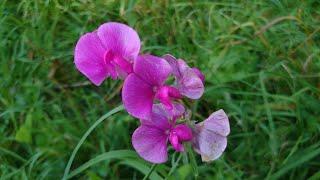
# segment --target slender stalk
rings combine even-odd
[[[153,164],[150,170],[146,176],[145,174],[145,178],[144,176],[143,180],[147,180],[154,170],[156,168],[157,164]]]
[[[119,106],[113,109],[101,117],[92,125],[90,127],[85,133],[78,143],[76,147],[74,149],[68,161],[67,165],[65,169],[64,174],[62,179],[64,180],[68,179],[68,175],[72,164],[76,154],[86,139],[95,128],[102,122],[109,117],[118,112],[119,112],[124,109],[123,105],[119,105]]]

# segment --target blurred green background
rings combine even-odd
[[[75,69],[73,62],[73,49],[78,38],[86,32],[92,31],[104,22],[116,21],[125,23],[137,29],[142,41],[142,52],[160,56],[169,53],[186,60],[190,65],[199,67],[206,76],[206,91],[201,100],[185,104],[193,110],[193,119],[201,121],[214,111],[223,108],[230,116],[231,132],[226,151],[220,159],[211,163],[202,163],[199,156],[195,154],[197,167],[185,155],[181,155],[170,150],[170,160],[165,164],[156,166],[151,174],[150,179],[185,179],[320,179],[320,5],[319,0],[299,0],[195,1],[163,0],[159,1],[127,0],[112,1],[102,0],[93,1],[85,0],[77,1],[65,0],[0,0],[0,175],[1,179],[61,179],[71,153],[83,135],[97,119],[121,103],[121,81],[106,80],[100,88],[93,85]],[[137,157],[131,145],[131,135],[139,122],[123,111],[107,119],[96,128],[84,142],[76,155],[70,171],[78,170],[73,179],[140,179],[150,172],[152,165]],[[92,163],[87,168],[77,169],[88,161]],[[110,152],[115,151],[117,158],[111,158]]]

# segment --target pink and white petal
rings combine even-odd
[[[153,100],[154,95],[152,87],[144,81],[139,78],[136,74],[132,73],[125,79],[124,84],[122,90],[122,100],[125,108],[128,112],[131,115],[137,118],[142,119],[150,119],[152,110]]]
[[[132,143],[134,148],[141,157],[146,160],[153,163],[162,163],[166,162],[168,157],[167,152],[167,136],[163,131],[153,127],[141,125],[141,126],[137,128],[134,132],[132,136]]]
[[[93,83],[98,86],[102,83],[109,74],[105,66],[104,60],[103,58],[105,50],[98,37],[96,33],[94,32],[92,33],[87,33],[82,36],[81,36],[76,45],[74,53],[74,62],[76,66],[77,69],[83,74]]]
[[[203,95],[204,91],[204,86],[202,81],[190,67],[189,69],[187,69],[182,72],[182,78],[177,80],[177,86],[181,93],[183,95],[189,98],[194,99],[198,99]]]
[[[134,62],[133,61],[137,56],[140,50],[140,39],[136,31],[132,28],[124,24],[115,22],[110,22],[102,24],[97,31],[98,35],[106,49],[111,51],[115,55],[123,57],[130,62]]]
[[[159,57],[158,57],[151,55],[139,55],[134,64],[134,73],[135,73],[141,78],[150,84],[154,86],[161,86],[166,80],[170,74],[172,69],[167,61]]]
[[[207,162],[215,160],[219,158],[225,150],[227,145],[227,138],[225,137],[210,131],[206,129],[204,129],[198,134],[197,141],[198,139],[199,150],[202,160],[202,161]]]
[[[222,109],[219,110],[211,114],[203,123],[204,128],[221,135],[222,136],[227,136],[230,132],[230,128],[228,116],[226,114]]]

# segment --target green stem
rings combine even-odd
[[[104,115],[100,118],[88,129],[80,140],[77,145],[74,149],[70,157],[64,172],[63,178],[61,179],[65,180],[68,179],[68,175],[72,164],[76,154],[86,139],[95,128],[102,122],[109,117],[118,112],[119,112],[124,109],[123,105],[119,105],[119,106],[113,109]]]

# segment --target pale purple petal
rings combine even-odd
[[[227,137],[226,137],[230,132],[229,121],[227,116],[223,110],[218,110],[210,115],[210,117],[204,121],[200,123],[195,125],[195,127],[193,130],[193,146],[196,152],[200,154],[202,158],[203,161],[211,161],[216,159],[219,158],[224,151],[227,145]]]
[[[104,61],[104,54],[105,50],[98,37],[96,33],[94,32],[92,33],[86,33],[85,35],[81,36],[76,45],[74,55],[74,62],[75,64],[77,69],[83,74],[93,83],[98,86],[102,83],[105,79],[109,75],[105,64]]]
[[[203,81],[201,78],[204,78],[203,74],[196,68],[191,68],[187,65],[185,61],[181,59],[177,59],[171,55],[168,54],[163,56],[163,57],[170,65],[172,69],[172,72],[176,79],[177,88],[180,90],[181,94],[187,97],[192,99],[196,99],[200,98],[203,94],[204,90],[204,86]]]
[[[153,108],[153,113],[151,114],[151,118],[149,119],[140,119],[140,121],[142,125],[146,125],[152,127],[163,130],[164,132],[170,130],[172,126],[169,122],[167,118],[164,114],[159,113],[155,113]]]
[[[205,79],[205,75],[197,68],[194,67],[192,68],[193,70],[202,81],[204,84]]]
[[[222,136],[227,136],[230,132],[229,120],[228,117],[225,112],[221,109],[211,114],[203,123],[204,128],[205,128],[211,131],[221,135]]]
[[[97,32],[99,37],[100,38],[102,43],[107,50],[112,52],[114,55],[122,57],[126,59],[127,61],[132,62],[137,56],[140,50],[140,40],[138,35],[136,31],[130,27],[124,24],[120,23],[113,22],[109,22],[104,24],[103,24],[99,27]]]
[[[133,73],[132,73],[125,79],[122,91],[122,100],[125,108],[128,112],[131,115],[137,118],[144,119],[150,119],[151,117],[152,108],[153,102],[153,97],[154,95],[152,87]]]
[[[198,144],[198,149],[195,151],[198,152],[201,156],[203,161],[207,162],[215,160],[220,157],[226,148],[227,144],[227,138],[225,137],[210,131],[206,129],[202,129],[197,135],[196,140]]]
[[[175,77],[180,78],[181,78],[181,74],[179,68],[177,59],[173,56],[169,54],[167,54],[161,57],[166,60],[170,65],[172,69],[172,73]]]
[[[171,68],[167,61],[161,58],[151,55],[139,55],[134,64],[134,73],[135,73],[141,78],[150,84],[154,86],[161,86],[166,80],[170,74],[171,72]]]
[[[204,86],[202,80],[196,75],[194,71],[191,68],[186,70],[182,73],[182,78],[177,80],[177,86],[181,93],[183,95],[189,98],[194,99],[198,99],[203,95],[204,91]]]
[[[163,104],[154,104],[153,107],[153,112],[157,114],[161,114],[170,120],[174,120],[180,117],[184,114],[185,110],[184,106],[178,103],[174,102],[173,104],[173,108],[172,110],[168,110]]]
[[[154,127],[147,126],[141,125],[140,127],[136,129],[132,136],[132,143],[134,148],[141,157],[146,160],[153,163],[162,163],[166,162],[168,157],[167,152],[167,135],[161,130]]]

